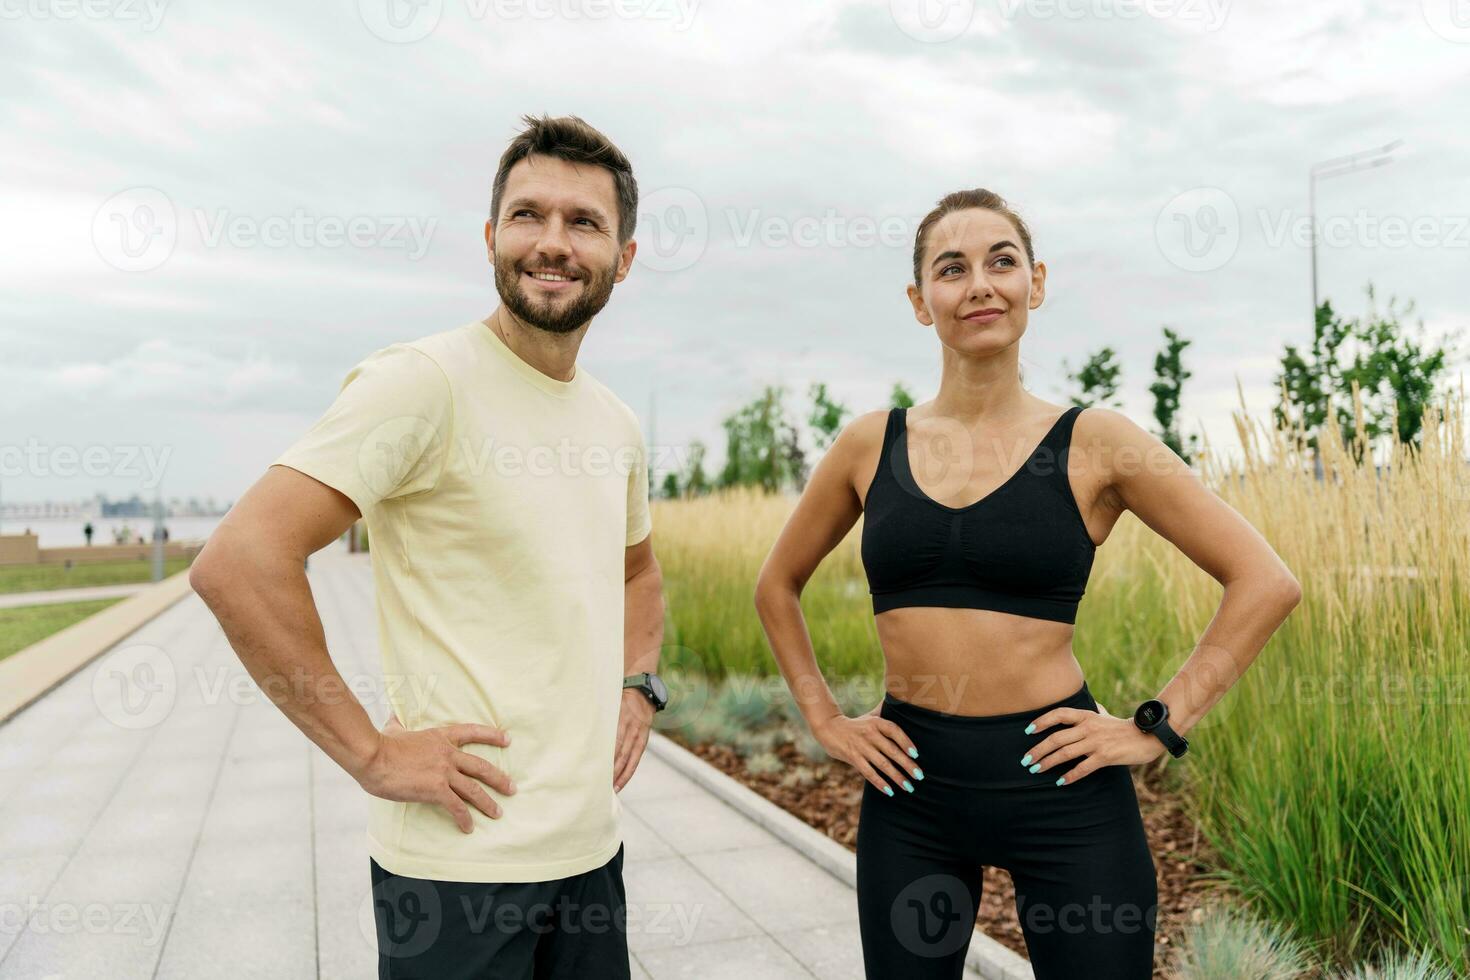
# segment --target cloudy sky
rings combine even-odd
[[[0,492],[7,501],[132,494],[234,498],[328,405],[348,367],[373,349],[482,318],[496,302],[481,238],[494,164],[523,112],[580,113],[630,155],[642,190],[639,262],[588,333],[580,359],[640,413],[662,469],[698,437],[722,457],[721,418],[769,384],[784,384],[803,417],[809,382],[823,380],[853,412],[882,407],[895,380],[928,399],[939,382],[938,341],[912,318],[904,293],[915,221],[946,191],[979,185],[1001,192],[1027,219],[1049,274],[1047,303],[1031,315],[1021,354],[1029,389],[1056,404],[1067,399],[1066,369],[1105,345],[1120,353],[1126,413],[1147,425],[1152,362],[1166,324],[1190,338],[1184,426],[1231,447],[1238,382],[1254,412],[1265,414],[1281,345],[1309,339],[1311,298],[1305,218],[1311,164],[1402,140],[1388,164],[1319,183],[1320,293],[1353,316],[1367,311],[1366,285],[1409,301],[1432,336],[1470,327],[1470,9],[1462,0],[1238,0],[739,0],[344,0],[219,6],[195,0],[0,0],[0,263]]]

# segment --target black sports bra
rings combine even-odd
[[[916,484],[909,465],[905,408],[890,410],[878,465],[864,504],[861,552],[875,614],[897,607],[922,606],[981,608],[1074,624],[1076,608],[1084,592],[1096,550],[1066,477],[1072,428],[1081,409],[1073,405],[1062,414],[1018,471],[984,498],[958,509],[929,498]]]

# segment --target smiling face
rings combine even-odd
[[[627,275],[637,243],[618,244],[618,202],[612,173],[600,166],[573,163],[543,154],[532,154],[517,162],[508,173],[497,222],[486,224],[486,240],[500,298],[513,315],[530,326],[561,334],[580,328],[606,305],[614,285]]]
[[[921,283],[907,288],[918,321],[935,328],[943,344],[954,349],[972,353],[995,351],[1016,342],[1025,331],[1029,310],[1039,307],[1044,299],[1045,264],[1038,262],[1030,268],[1021,237],[1007,217],[986,208],[966,208],[948,213],[929,229],[920,268]]]

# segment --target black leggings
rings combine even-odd
[[[860,929],[867,980],[961,977],[981,897],[983,866],[1008,869],[1014,882],[1017,910],[1036,980],[1149,980],[1152,974],[1157,901],[1155,870],[1127,766],[1102,766],[1074,784],[1054,784],[1080,762],[1079,757],[1033,775],[1019,763],[1023,756],[1059,726],[1024,735],[1026,724],[1054,706],[1098,710],[1085,682],[1075,694],[1053,704],[1011,714],[974,716],[946,714],[885,695],[879,715],[896,723],[916,745],[923,780],[910,779],[914,793],[895,785],[893,798],[866,783],[861,806],[856,859]]]

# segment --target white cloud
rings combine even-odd
[[[271,399],[302,380],[297,365],[280,362],[251,349],[234,356],[224,356],[161,338],[146,341],[115,359],[64,360],[44,370],[29,369],[36,402],[58,399],[96,409],[123,413],[138,407],[167,406],[187,411],[213,411],[267,407]]]
[[[1023,209],[1050,270],[1050,298],[1032,318],[1021,357],[1038,396],[1060,401],[1063,368],[1107,343],[1120,352],[1130,412],[1142,420],[1154,350],[1164,323],[1197,340],[1183,411],[1228,443],[1237,374],[1254,400],[1284,342],[1309,337],[1307,252],[1245,235],[1232,261],[1204,275],[1171,266],[1154,238],[1155,216],[1178,191],[1223,187],[1246,216],[1305,213],[1305,169],[1312,161],[1404,137],[1407,151],[1392,167],[1325,185],[1323,214],[1470,215],[1467,47],[1434,33],[1418,3],[1234,0],[1215,31],[1184,17],[1055,17],[1038,1],[1001,21],[996,4],[980,4],[967,32],[947,43],[922,43],[898,27],[887,0],[699,2],[683,30],[667,19],[468,18],[472,4],[446,0],[443,21],[421,43],[387,44],[367,29],[354,4],[169,5],[156,31],[109,21],[8,20],[0,37],[1,214],[0,408],[36,430],[83,431],[98,414],[171,432],[180,465],[206,483],[179,490],[231,498],[254,470],[207,433],[276,425],[258,444],[284,446],[368,350],[486,315],[495,301],[479,233],[495,164],[521,112],[578,112],[630,153],[645,194],[666,186],[692,188],[712,216],[709,246],[691,267],[669,274],[638,266],[587,336],[587,365],[643,413],[657,387],[660,442],[702,438],[719,456],[721,415],[771,382],[799,391],[822,378],[857,412],[877,406],[897,379],[929,398],[938,379],[939,349],[907,313],[908,243],[811,248],[735,240],[729,221],[918,216],[946,191],[979,184],[999,191]],[[1351,310],[1367,280],[1417,301],[1432,329],[1466,323],[1465,248],[1372,249],[1355,245],[1322,253],[1322,291]],[[316,216],[405,215],[436,223],[429,247],[413,262],[393,248],[207,244],[192,216],[229,214],[259,225],[301,210]],[[98,209],[120,190],[156,187],[181,214],[175,247],[157,267],[128,273],[107,265],[91,232]],[[1098,9],[1106,0],[1069,0],[1071,8]],[[44,496],[41,484],[6,491]]]

